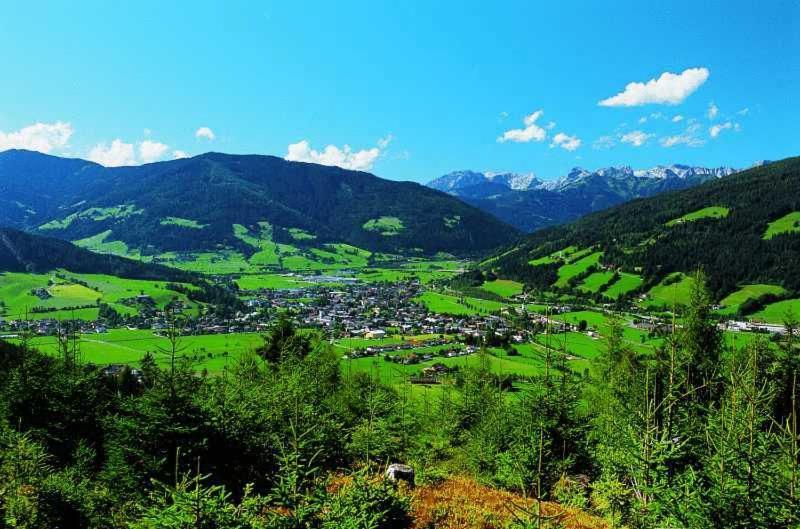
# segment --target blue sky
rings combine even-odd
[[[455,169],[530,172],[552,179],[577,166],[591,168],[623,164],[641,167],[672,163],[747,166],[760,159],[775,159],[800,154],[800,4],[796,2],[442,2],[158,2],[15,2],[5,6],[0,23],[3,51],[0,55],[0,148],[26,147],[61,155],[90,157],[110,165],[143,162],[211,151],[270,154],[365,169],[390,179],[425,181]]]

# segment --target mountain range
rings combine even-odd
[[[90,239],[108,244],[118,242],[145,255],[173,251],[215,251],[228,248],[251,254],[259,248],[251,241],[268,236],[273,242],[300,245],[345,243],[373,251],[432,255],[441,251],[463,256],[479,254],[516,240],[520,232],[488,214],[445,193],[414,183],[384,180],[368,173],[287,160],[271,156],[208,153],[190,158],[129,167],[108,168],[85,160],[56,157],[30,151],[10,150],[0,154],[0,225],[72,241]]]
[[[525,232],[530,232],[549,226],[561,224],[630,200],[652,196],[660,193],[688,188],[712,180],[730,175],[737,171],[729,167],[709,168],[680,165],[671,165],[642,170],[635,170],[627,166],[605,168],[591,171],[576,167],[563,177],[552,180],[541,180],[532,173],[523,174],[507,173],[485,173],[470,171],[457,171],[432,180],[427,186],[451,194],[493,215]]]

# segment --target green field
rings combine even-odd
[[[619,279],[612,284],[604,291],[603,295],[608,298],[615,300],[639,288],[643,283],[643,279],[639,275],[627,273],[619,273]]]
[[[571,279],[584,273],[590,268],[598,264],[604,252],[595,252],[568,263],[561,266],[558,271],[558,279],[554,285],[555,287],[560,288],[567,287]]]
[[[694,281],[691,277],[679,272],[671,274],[647,293],[647,298],[642,304],[648,308],[664,308],[668,309],[675,305],[688,305],[690,298],[692,286]]]
[[[577,288],[581,291],[591,293],[598,293],[608,282],[612,280],[614,276],[614,272],[608,271],[598,271],[600,272],[595,272],[586,277],[582,283]]]
[[[81,355],[84,361],[101,365],[119,363],[137,366],[146,352],[152,353],[157,363],[163,366],[168,364],[169,359],[164,350],[169,349],[169,341],[148,330],[114,329],[106,333],[81,335],[79,342]],[[211,373],[219,372],[245,351],[255,350],[263,341],[261,335],[254,333],[246,334],[233,334],[186,336],[181,338],[179,355],[192,361],[198,371],[205,369]],[[31,346],[39,349],[48,354],[57,354],[56,337],[41,337],[33,339]]]
[[[443,314],[458,315],[465,315],[486,314],[498,311],[505,305],[499,302],[469,297],[459,297],[427,291],[422,294],[415,299],[423,304],[432,312]]]
[[[128,245],[121,241],[107,240],[111,234],[111,230],[107,230],[93,236],[79,240],[71,241],[76,245],[89,250],[99,253],[127,256],[129,252]]]
[[[508,298],[515,296],[523,292],[523,284],[514,281],[498,279],[498,280],[484,282],[481,288],[486,291],[497,295],[501,297]]]
[[[770,223],[763,237],[764,239],[769,240],[778,235],[789,233],[800,233],[800,212],[792,212]]]
[[[97,302],[101,301],[123,314],[133,314],[137,312],[133,306],[121,304],[122,300],[140,295],[147,295],[152,297],[158,307],[163,307],[174,299],[181,300],[188,308],[190,314],[197,312],[198,305],[188,300],[185,295],[168,289],[165,282],[124,279],[113,276],[94,274],[77,274],[66,271],[58,271],[65,279],[52,274],[32,274],[10,273],[0,274],[0,300],[4,305],[5,317],[9,319],[23,319],[27,310],[30,319],[54,318],[59,319],[96,319],[98,313]],[[42,298],[32,292],[40,288],[47,292],[50,297]],[[86,307],[73,312],[67,307]],[[34,307],[42,309],[57,309],[46,311],[33,311]]]
[[[761,321],[776,324],[783,324],[788,314],[792,314],[795,319],[800,318],[800,299],[790,299],[781,301],[768,305],[758,312],[749,316],[751,320]]]
[[[710,206],[687,214],[667,222],[666,226],[670,227],[688,222],[692,222],[702,219],[719,219],[727,217],[730,212],[729,208],[721,206]]]
[[[756,300],[766,295],[770,294],[780,296],[786,294],[786,290],[778,285],[755,284],[743,286],[738,290],[725,297],[720,303],[723,308],[720,312],[724,314],[733,314],[737,312],[740,305],[750,300]]]

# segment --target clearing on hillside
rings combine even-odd
[[[643,303],[644,306],[650,308],[661,308],[668,309],[675,305],[684,306],[689,304],[690,300],[691,292],[694,282],[693,278],[681,272],[676,272],[671,274],[650,290],[647,295],[647,299]]]
[[[760,311],[750,316],[749,318],[756,321],[761,321],[774,324],[782,324],[788,318],[797,319],[800,315],[800,299],[790,299],[770,304],[765,307]]]
[[[594,266],[598,264],[604,252],[595,252],[579,259],[568,263],[560,267],[558,271],[558,279],[554,285],[556,288],[563,288],[569,285],[570,280],[584,273]]]
[[[578,286],[578,290],[590,293],[597,293],[612,280],[615,274],[611,271],[599,271],[593,273],[586,277],[582,283]]]
[[[497,279],[498,280],[484,282],[484,284],[480,287],[484,290],[505,298],[509,298],[522,293],[523,288],[523,284],[511,280]]]
[[[800,212],[792,212],[770,223],[763,237],[765,240],[769,240],[778,235],[790,233],[800,233]]]
[[[604,291],[603,295],[610,299],[615,300],[639,288],[643,284],[643,280],[641,276],[634,274],[621,272],[619,275],[619,279],[612,284]]]
[[[741,305],[750,300],[756,300],[770,294],[778,296],[785,295],[786,291],[783,287],[775,285],[759,284],[753,284],[749,285],[743,285],[740,289],[724,298],[720,303],[723,308],[720,312],[724,314],[732,314],[736,313]]]
[[[384,236],[392,236],[397,235],[405,229],[405,226],[400,218],[391,216],[382,216],[376,219],[370,219],[361,226],[365,231],[378,232]]]
[[[702,219],[721,219],[727,217],[730,212],[729,208],[722,206],[710,206],[687,214],[675,219],[668,221],[665,225],[669,227]]]

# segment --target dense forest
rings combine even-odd
[[[763,237],[770,223],[800,209],[800,158],[792,158],[745,171],[686,190],[635,201],[587,216],[571,224],[534,233],[510,250],[503,251],[489,266],[502,276],[521,279],[535,288],[546,289],[555,281],[557,265],[531,266],[529,261],[573,245],[583,248],[594,248],[604,252],[602,263],[624,271],[642,273],[651,284],[674,272],[688,272],[701,268],[707,272],[711,291],[717,300],[743,283],[767,283],[780,285],[793,292],[800,292],[800,236],[795,233],[782,234],[769,239]],[[726,207],[730,212],[723,218],[703,218],[689,222],[669,223],[685,215],[712,206]]]
[[[259,349],[232,362],[218,377],[199,376],[181,356],[181,320],[173,316],[165,332],[171,346],[141,360],[141,369],[112,372],[84,362],[68,337],[60,341],[60,355],[46,356],[30,348],[25,334],[17,345],[0,342],[0,526],[34,528],[416,528],[410,493],[379,478],[387,463],[404,462],[416,469],[418,486],[458,474],[538,500],[553,500],[597,514],[615,528],[785,528],[799,525],[797,390],[800,351],[795,322],[787,322],[790,332],[782,337],[758,339],[741,348],[726,347],[711,315],[711,296],[698,275],[687,316],[654,354],[637,354],[622,337],[623,325],[613,322],[602,353],[584,374],[569,369],[567,354],[553,347],[541,374],[512,384],[489,369],[485,351],[456,373],[437,398],[413,396],[408,385],[387,386],[373,373],[344,370],[328,343],[316,335],[296,330],[288,318],[279,318]],[[557,527],[560,519],[527,511],[514,519],[513,528]]]
[[[215,250],[227,246],[249,254],[255,250],[234,235],[234,223],[259,232],[259,222],[271,223],[276,241],[302,243],[291,238],[287,229],[296,227],[316,236],[315,243],[344,242],[370,250],[402,252],[478,254],[512,242],[520,232],[489,215],[446,194],[415,183],[385,180],[364,172],[352,171],[335,167],[289,161],[271,156],[210,153],[191,158],[131,167],[106,168],[87,161],[60,158],[26,151],[0,152],[0,187],[4,190],[0,205],[0,225],[39,232],[71,241],[91,237],[110,230],[108,240],[121,241],[148,254],[172,250]],[[388,217],[400,227],[389,232],[369,228],[368,222]]]

